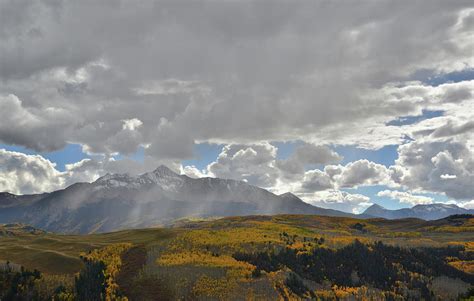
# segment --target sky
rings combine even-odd
[[[90,182],[107,173],[141,174],[164,164],[178,172],[193,177],[217,177],[241,180],[277,193],[291,192],[313,205],[358,213],[375,203],[393,209],[437,202],[453,203],[466,208],[474,208],[474,3],[470,1],[414,1],[409,4],[401,1],[129,1],[27,1],[1,0],[0,5],[0,190],[18,194],[28,194],[57,190],[77,182]]]

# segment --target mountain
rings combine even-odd
[[[474,210],[470,210],[459,207],[454,204],[433,203],[435,204],[417,205],[411,208],[406,208],[395,210],[390,210],[383,207],[377,204],[375,204],[365,210],[363,214],[375,217],[380,217],[388,219],[414,218],[418,218],[426,220],[434,220],[443,218],[447,217],[451,215],[464,214],[474,214]]]
[[[83,233],[104,232],[128,228],[146,227],[166,224],[183,217],[205,217],[288,213],[295,214],[311,214],[335,216],[355,216],[348,213],[316,207],[304,202],[293,194],[288,193],[278,196],[264,189],[239,181],[215,178],[202,178],[196,179],[175,173],[165,166],[160,166],[155,171],[136,176],[124,174],[108,174],[91,183],[76,183],[65,189],[43,194],[22,196],[6,193],[0,194],[0,223],[10,223],[17,222],[26,223],[49,231],[67,233]]]

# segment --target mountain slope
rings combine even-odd
[[[0,223],[24,222],[49,231],[72,233],[80,233],[103,232],[127,228],[147,227],[167,223],[180,218],[192,216],[200,217],[290,213],[295,214],[314,214],[336,216],[354,216],[340,211],[319,208],[306,203],[292,194],[276,195],[264,189],[250,185],[242,181],[228,180],[216,178],[205,178],[195,179],[175,173],[163,165],[154,171],[134,177],[124,174],[112,175],[108,174],[91,183],[77,183],[65,189],[41,195],[19,196],[8,194],[0,194]]]
[[[426,220],[432,220],[439,219],[447,217],[451,215],[464,214],[474,214],[474,210],[470,210],[459,207],[453,204],[449,204],[435,203],[436,204],[421,205],[417,205],[411,208],[406,208],[395,210],[390,210],[383,207],[379,205],[375,204],[365,210],[363,214],[375,217],[380,217],[388,219],[415,218],[418,218]]]

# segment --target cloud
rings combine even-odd
[[[184,93],[187,94],[197,92],[201,93],[206,94],[210,93],[209,88],[203,85],[196,81],[187,81],[175,79],[169,79],[165,80],[146,82],[142,87],[133,89],[137,95],[167,95],[180,94]]]
[[[353,6],[336,2],[325,5],[310,2],[288,3],[255,3],[199,1],[183,5],[171,2],[111,3],[99,1],[85,4],[77,1],[21,3],[1,2],[1,11],[8,12],[0,25],[1,95],[15,95],[21,102],[15,116],[26,114],[37,121],[34,126],[19,122],[15,128],[2,127],[0,140],[40,151],[61,149],[68,142],[79,143],[90,152],[108,154],[133,152],[138,145],[150,146],[145,152],[157,160],[181,160],[193,157],[192,146],[198,142],[217,142],[227,144],[252,144],[273,141],[302,140],[315,145],[335,143],[352,144],[372,148],[403,142],[403,136],[396,127],[383,127],[385,122],[401,116],[419,113],[425,104],[386,97],[384,88],[408,80],[420,69],[435,74],[461,70],[474,66],[472,55],[472,11],[466,3],[421,2],[407,11],[403,4],[390,1],[364,2]],[[472,89],[450,86],[444,93],[443,103],[455,105],[472,98]],[[142,122],[135,134],[123,133],[123,121],[136,118]],[[376,98],[372,91],[380,91]]]
[[[342,211],[356,213],[356,214],[361,213],[367,208],[373,204],[367,196],[360,194],[352,194],[344,191],[336,190],[327,190],[303,196],[305,200],[313,205],[331,209],[342,210]]]
[[[387,168],[383,165],[379,164],[364,159],[351,162],[345,165],[326,165],[323,170],[316,169],[306,171],[301,182],[301,192],[304,193],[328,190],[337,190],[341,188],[346,188],[355,189],[361,186],[383,185],[393,187],[399,186],[393,181],[394,172],[391,168]]]
[[[278,170],[274,167],[277,149],[272,145],[268,143],[246,145],[230,145],[224,146],[216,161],[208,165],[208,172],[215,177],[241,180],[245,180],[254,185],[265,187],[271,187],[275,185],[278,175]]]
[[[403,185],[410,189],[429,191],[445,194],[449,197],[460,200],[472,199],[474,196],[474,189],[472,183],[474,183],[474,151],[467,146],[466,142],[462,142],[453,140],[441,141],[426,141],[420,140],[403,145],[399,147],[399,157],[396,161],[396,165],[401,175],[399,182]]]
[[[446,124],[436,129],[432,134],[432,136],[436,138],[443,137],[449,137],[458,135],[463,134],[469,131],[471,132],[474,131],[474,121],[470,121],[458,126],[454,125],[451,120],[446,123]]]
[[[304,190],[314,192],[314,191],[318,191],[330,189],[334,187],[334,185],[331,179],[331,177],[326,174],[326,173],[319,170],[311,170],[307,172],[306,172],[301,185]]]
[[[29,148],[36,149],[42,151],[48,151],[64,147],[66,143],[65,140],[72,125],[65,120],[69,117],[69,113],[57,108],[52,107],[41,109],[28,108],[24,107],[23,102],[14,94],[0,95],[0,141],[11,144],[23,145]]]
[[[382,197],[387,197],[392,199],[397,200],[401,203],[408,204],[411,206],[414,206],[420,204],[432,204],[433,202],[433,198],[421,195],[415,195],[408,192],[392,190],[384,190],[377,193],[377,196]]]
[[[27,194],[38,193],[55,190],[62,187],[64,184],[64,179],[61,178],[61,174],[55,169],[55,164],[38,155],[27,155],[17,152],[10,152],[0,148],[0,191],[6,191],[11,193],[20,194],[18,193]]]
[[[391,183],[391,179],[390,172],[384,165],[378,164],[364,159],[349,163],[343,168],[341,173],[336,177],[339,187],[351,188],[355,188],[362,185],[368,186],[373,185],[387,185]]]
[[[208,176],[206,171],[202,171],[197,168],[193,165],[191,166],[181,166],[181,168],[180,173],[188,176],[192,178],[199,178],[206,177]]]
[[[122,129],[124,130],[128,130],[133,131],[137,129],[144,124],[143,123],[141,120],[140,120],[136,118],[131,118],[133,119],[127,119],[123,120],[123,124],[124,122]]]
[[[304,144],[297,147],[288,159],[282,160],[277,160],[276,165],[288,175],[303,174],[308,166],[317,165],[324,165],[332,163],[336,163],[342,160],[341,156],[327,146],[323,145]]]
[[[460,202],[456,202],[457,205],[464,208],[469,209],[474,209],[474,200],[469,200],[471,201]]]
[[[456,179],[457,177],[456,175],[444,174],[440,176],[441,179],[446,180],[452,179]]]

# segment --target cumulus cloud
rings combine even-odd
[[[320,207],[333,209],[345,211],[345,212],[360,213],[373,204],[367,196],[360,194],[352,194],[344,191],[336,190],[327,190],[304,196],[305,200],[312,204]]]
[[[343,166],[341,165],[328,165],[324,167],[324,170],[310,170],[306,171],[302,181],[301,186],[305,191],[311,190],[316,191],[331,189],[348,188],[356,188],[360,186],[385,185],[390,186],[398,186],[393,180],[393,171],[383,165],[379,164],[364,159],[351,162]]]
[[[245,180],[254,185],[265,187],[272,187],[276,182],[278,175],[278,170],[274,167],[277,149],[276,147],[268,143],[263,143],[246,146],[244,145],[230,145],[224,146],[216,161],[208,165],[208,169],[209,173],[216,177],[241,180]]]
[[[390,173],[388,169],[383,165],[368,161],[364,159],[349,163],[343,169],[341,174],[337,176],[337,180],[340,187],[353,188],[362,185],[384,185],[390,184],[391,180]]]
[[[474,151],[468,147],[465,142],[459,142],[454,140],[442,141],[426,141],[420,140],[403,145],[399,147],[399,157],[396,161],[396,165],[399,169],[402,175],[399,180],[401,184],[409,188],[446,194],[449,197],[461,200],[472,199],[474,196],[474,188],[472,184],[474,181]]]
[[[193,178],[200,178],[208,176],[206,171],[199,170],[198,168],[193,165],[189,166],[181,166],[180,173],[190,177]]]
[[[29,194],[50,191],[60,188],[64,185],[64,179],[61,178],[61,174],[55,169],[55,164],[44,158],[38,155],[27,155],[17,152],[10,152],[0,148],[0,191],[5,191],[17,194]]]
[[[401,203],[408,204],[412,206],[420,204],[429,204],[433,203],[433,198],[421,195],[415,195],[408,192],[392,190],[384,190],[377,193],[377,196],[382,197],[387,197],[392,199],[397,200]]]
[[[317,191],[326,190],[334,187],[334,184],[330,176],[326,173],[322,171],[318,170],[311,170],[307,172],[306,172],[304,176],[302,184],[302,188],[307,191]]]

